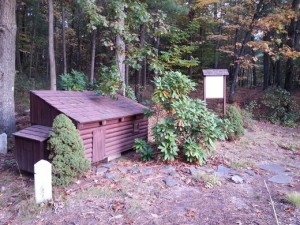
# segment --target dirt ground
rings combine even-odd
[[[246,131],[245,136],[235,142],[219,142],[214,156],[210,158],[207,164],[202,166],[175,161],[170,166],[159,161],[143,163],[134,152],[128,152],[119,159],[104,165],[108,168],[106,174],[96,173],[95,169],[73,184],[65,188],[54,188],[54,200],[48,204],[40,207],[34,205],[33,180],[32,175],[18,173],[12,155],[1,155],[0,162],[1,183],[0,204],[0,224],[213,224],[277,224],[264,180],[269,188],[280,224],[300,225],[300,209],[285,202],[283,196],[287,192],[300,190],[300,129],[285,128],[262,122],[255,122],[253,128]],[[290,184],[276,184],[268,181],[272,173],[259,169],[259,165],[272,164],[281,165],[293,179]],[[221,176],[214,175],[220,165],[233,169],[237,175],[243,179],[243,183],[235,183],[231,180],[232,174]],[[172,179],[177,184],[168,186],[165,182],[167,178]],[[113,174],[115,178],[107,178],[107,173]],[[97,168],[103,168],[102,164],[98,164]],[[193,168],[194,173],[190,174]]]
[[[193,224],[216,225],[248,224],[271,225],[276,224],[276,214],[280,225],[300,225],[300,208],[295,207],[284,200],[284,194],[293,191],[300,191],[300,128],[288,128],[256,121],[252,128],[246,130],[244,135],[241,139],[234,142],[218,142],[215,153],[205,165],[190,164],[177,160],[169,164],[157,160],[150,162],[142,162],[137,154],[132,151],[123,154],[121,158],[111,162],[94,166],[92,170],[73,184],[66,187],[53,187],[53,201],[40,206],[34,205],[34,196],[33,175],[19,172],[15,163],[12,152],[6,155],[0,155],[0,224],[22,224],[26,225],[39,224],[75,224],[159,224],[182,224],[189,225]],[[286,184],[272,183],[269,179],[277,174],[261,169],[260,166],[274,164],[285,169],[284,174],[293,179]],[[28,116],[20,114],[18,126],[20,128],[27,125]],[[231,170],[227,173],[220,174],[220,167]],[[233,175],[242,178],[237,182],[233,182]],[[272,209],[271,198],[275,210]]]

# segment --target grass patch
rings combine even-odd
[[[90,188],[83,190],[82,192],[76,193],[76,195],[72,197],[76,200],[80,200],[88,198],[106,198],[119,196],[119,193],[107,187],[90,187]]]
[[[295,191],[293,192],[287,193],[285,196],[284,200],[293,205],[297,207],[300,207],[300,192]]]
[[[230,166],[234,169],[238,169],[236,170],[240,169],[244,169],[249,167],[253,167],[254,165],[255,164],[249,161],[231,161]]]
[[[204,172],[199,172],[193,175],[193,179],[198,181],[202,180],[204,183],[206,188],[212,188],[216,186],[220,186],[222,183],[217,175],[213,174],[208,174]]]

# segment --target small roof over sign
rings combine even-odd
[[[228,70],[226,69],[203,69],[202,72],[203,70],[203,75],[206,76],[225,76],[229,75]]]

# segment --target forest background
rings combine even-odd
[[[72,0],[23,0],[11,1],[5,0],[0,2],[0,28],[8,21],[12,26],[10,30],[15,32],[16,40],[14,44],[6,44],[5,48],[16,54],[10,62],[17,69],[12,72],[2,67],[4,78],[0,82],[0,101],[1,105],[0,122],[0,133],[5,130],[9,135],[13,130],[9,124],[14,124],[13,118],[5,116],[16,110],[13,106],[6,110],[4,102],[14,96],[21,102],[28,103],[28,91],[32,89],[60,89],[60,75],[78,71],[84,73],[91,86],[104,74],[117,73],[124,84],[132,87],[138,100],[143,101],[143,91],[152,85],[153,78],[171,70],[179,71],[198,81],[202,79],[201,74],[202,69],[224,68],[229,70],[229,103],[233,102],[237,86],[250,87],[260,87],[265,90],[271,87],[281,87],[292,93],[300,84],[300,0],[161,0],[138,0]],[[8,38],[4,36],[6,29],[0,29],[0,47],[4,45]],[[9,97],[8,92],[14,86],[14,94]],[[7,55],[5,50],[0,61]]]

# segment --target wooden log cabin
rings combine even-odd
[[[30,91],[30,117],[32,127],[19,131],[14,134],[16,138],[16,158],[21,170],[33,172],[33,164],[47,155],[45,153],[46,143],[45,133],[50,132],[54,118],[58,115],[62,113],[69,117],[79,131],[84,144],[86,158],[93,163],[98,162],[110,157],[121,154],[121,152],[131,149],[134,143],[134,138],[141,138],[147,141],[148,133],[148,119],[144,117],[144,111],[146,107],[125,97],[120,96],[115,100],[105,96],[97,96],[92,92],[86,91],[82,92],[74,91]],[[33,149],[33,146],[40,146]],[[40,143],[35,145],[36,141]],[[42,136],[39,131],[44,134]]]

